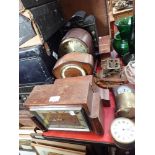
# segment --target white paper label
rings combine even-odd
[[[60,96],[51,96],[49,100],[49,102],[58,102],[60,100]]]
[[[74,111],[70,111],[70,113],[69,111],[70,115],[74,116],[75,115]]]

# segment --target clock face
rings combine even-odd
[[[69,110],[69,108],[62,108],[52,109],[54,108],[41,109],[33,111],[33,113],[42,124],[49,130],[60,130],[77,131],[90,131],[84,116],[83,111],[81,108],[77,108],[79,109],[73,107],[73,108]]]
[[[134,142],[135,138],[135,126],[134,124],[130,119],[121,117],[119,118],[117,118],[112,122],[111,127],[111,132],[112,136],[116,141],[121,143],[126,144]]]
[[[67,53],[74,52],[78,52],[87,53],[88,52],[88,48],[87,47],[83,42],[78,39],[77,39],[71,38],[73,39],[70,39],[66,41],[63,42],[60,49],[61,51],[62,52],[66,54]]]
[[[86,75],[86,73],[84,69],[77,65],[73,64],[70,64],[63,66],[61,73],[61,77],[64,78],[69,77],[84,76]]]
[[[121,86],[117,89],[117,93],[120,94],[127,93],[131,93],[132,91],[132,89],[127,86]]]

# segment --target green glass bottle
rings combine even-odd
[[[113,47],[117,53],[121,56],[123,56],[129,52],[129,48],[128,41],[127,40],[123,40],[120,35],[120,32],[117,32],[114,37],[113,43]]]
[[[115,22],[116,27],[117,26],[119,33],[120,31],[120,35],[122,39],[123,40],[129,40],[130,37],[131,39],[131,31],[132,25],[131,27],[132,23],[132,19],[130,15],[129,17],[125,17],[120,19]]]

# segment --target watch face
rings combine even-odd
[[[59,107],[52,109],[54,108],[51,107],[47,108],[31,109],[31,111],[44,126],[49,130],[60,130],[77,131],[90,131],[87,124],[83,111],[84,110],[80,107],[66,108],[57,108]]]
[[[135,125],[130,119],[121,117],[119,118],[117,118],[112,122],[111,127],[111,133],[113,138],[118,142],[124,144],[128,144],[134,142],[135,138]]]
[[[69,38],[71,39],[64,40],[61,45],[60,50],[60,51],[64,53],[77,52],[87,53],[88,51],[88,49],[85,43],[84,43],[78,39],[73,38]]]
[[[127,93],[131,93],[132,91],[132,89],[127,86],[121,86],[117,89],[117,93],[120,94]]]

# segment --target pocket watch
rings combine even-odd
[[[121,118],[118,118],[114,119],[114,120],[111,125],[111,134],[114,140],[115,144],[119,147],[124,149],[128,149],[134,145],[135,137],[135,126],[134,122],[127,118],[119,117]]]
[[[85,30],[81,28],[73,28],[69,31],[68,31],[62,40],[59,47],[59,55],[62,56],[68,53],[74,52],[91,53],[92,53],[93,45],[93,43],[91,35]]]
[[[130,87],[127,85],[122,85],[113,89],[114,91],[116,103],[116,116],[119,117],[134,118],[135,116],[135,97],[134,90]]]

